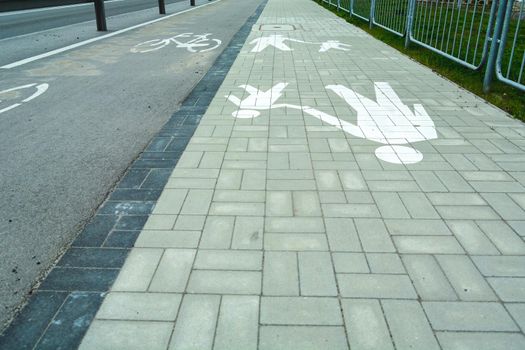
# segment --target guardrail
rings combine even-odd
[[[407,47],[412,43],[430,50],[472,70],[480,70],[485,69],[484,90],[488,92],[494,77],[501,81],[518,89],[525,91],[525,23],[525,0],[320,0],[326,3],[370,23],[370,27],[377,26],[403,38]]]

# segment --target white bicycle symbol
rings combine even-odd
[[[47,83],[38,84],[33,82],[32,84],[28,84],[0,91],[0,98],[2,97],[3,94],[7,94],[16,91],[32,88],[37,89],[33,94],[17,103],[11,104],[10,106],[0,109],[0,114],[4,113],[17,107],[36,98],[46,92],[49,86]],[[0,104],[2,102],[1,98],[0,100]]]
[[[222,44],[222,40],[209,38],[212,33],[200,34],[201,35],[190,33],[183,33],[167,39],[156,39],[147,41],[139,44],[132,48],[130,52],[139,53],[143,53],[155,51],[165,47],[172,43],[176,44],[176,48],[185,48],[190,52],[194,53],[211,51],[217,48]],[[178,40],[182,38],[194,38],[185,42]]]

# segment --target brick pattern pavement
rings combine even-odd
[[[267,349],[525,349],[525,126],[364,33],[308,0],[270,0],[178,163],[125,264],[82,343],[80,349]],[[391,164],[378,159],[374,153],[379,144],[352,136],[295,108],[262,109],[258,118],[233,118],[236,106],[224,96],[243,96],[245,83],[265,91],[282,82],[289,83],[278,103],[311,107],[354,123],[357,113],[324,86],[341,83],[374,100],[374,82],[388,82],[406,105],[422,104],[436,125],[438,138],[413,144],[425,157],[416,164]],[[351,45],[350,51],[334,50],[319,53],[319,46],[287,41],[292,51],[282,51],[270,47],[254,54],[252,40],[275,33],[259,30],[261,24],[291,24],[296,30],[276,32],[289,38],[318,43],[333,39]]]

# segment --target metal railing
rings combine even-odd
[[[413,43],[432,51],[470,69],[477,70],[485,69],[484,89],[488,93],[494,76],[499,80],[514,87],[525,91],[525,22],[525,0],[321,0],[326,3],[370,23],[370,27],[377,26],[404,38],[407,46]]]

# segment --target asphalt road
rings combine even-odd
[[[69,5],[65,6],[22,11],[8,12],[0,13],[0,39],[3,39],[26,34],[93,20],[95,17],[94,7],[93,3],[85,3],[83,4]],[[105,11],[107,17],[158,7],[158,0],[110,0],[105,3]],[[189,2],[189,0],[165,0],[166,5],[184,1]]]
[[[223,49],[262,0],[222,0],[205,7],[63,53],[11,69],[0,69],[0,118],[0,326],[8,320],[33,286],[68,245],[102,202],[129,165],[138,155],[206,72]],[[197,34],[212,33],[210,37],[222,40],[222,45],[213,51],[191,53],[185,48],[172,44],[156,51],[145,53],[132,53],[131,48],[140,43],[150,40],[170,37],[187,31]],[[30,36],[23,36],[14,41],[23,46],[34,39]],[[20,90],[5,91],[29,84],[36,84]],[[37,97],[37,86],[43,91],[47,83],[47,90]],[[69,32],[77,30],[75,25],[63,29]],[[197,4],[207,4],[208,0],[197,0]]]

